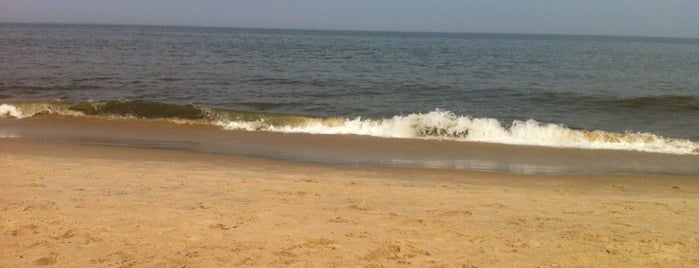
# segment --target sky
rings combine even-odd
[[[0,0],[0,22],[39,23],[123,24],[269,28],[296,29],[403,31],[446,32],[513,33],[608,35],[638,36],[679,37],[699,38],[699,0],[457,0],[223,0]]]

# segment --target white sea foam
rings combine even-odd
[[[247,115],[247,118],[261,118],[255,121],[249,120],[224,120],[217,123],[225,128],[252,131],[265,131],[291,133],[363,135],[390,138],[405,138],[436,139],[493,143],[571,148],[629,150],[649,152],[681,154],[699,154],[699,143],[685,139],[669,138],[649,133],[617,133],[598,130],[581,130],[571,129],[561,125],[540,123],[534,120],[514,121],[508,126],[493,118],[474,118],[467,116],[460,116],[448,111],[437,110],[427,113],[417,113],[381,119],[316,118],[297,116],[265,114],[255,115]],[[57,113],[62,115],[85,116],[82,112],[72,110],[68,105],[45,103],[21,103],[17,104],[0,104],[0,117],[22,118],[45,113]],[[227,118],[240,118],[240,113],[234,113]],[[182,119],[171,119],[177,121],[193,121]],[[210,116],[208,121],[219,116]],[[117,117],[130,117],[125,114]]]
[[[408,138],[441,139],[464,141],[571,148],[629,150],[678,154],[699,154],[699,143],[684,139],[667,138],[648,133],[617,133],[602,131],[575,130],[556,124],[543,124],[534,120],[520,121],[514,121],[509,127],[505,127],[501,122],[492,118],[473,118],[466,116],[459,116],[447,111],[438,110],[431,112],[405,115],[376,120],[357,118],[338,121],[334,120],[310,119],[302,125],[271,125],[262,120],[252,122],[238,121],[218,122],[226,129],[252,130],[292,133],[327,134],[344,134],[363,135],[392,138]]]
[[[22,118],[23,114],[21,110],[15,106],[7,104],[0,104],[0,117],[7,117]]]

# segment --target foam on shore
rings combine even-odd
[[[467,116],[458,116],[448,111],[436,110],[425,114],[417,113],[376,120],[358,118],[332,121],[324,120],[310,120],[302,125],[278,125],[268,124],[263,120],[251,122],[231,121],[222,121],[218,123],[227,129],[241,129],[251,131],[258,130],[291,133],[330,134],[343,134],[364,135],[389,138],[417,138],[498,143],[505,144],[528,145],[568,148],[630,150],[640,151],[679,154],[699,154],[699,144],[685,139],[672,139],[649,133],[617,133],[598,130],[579,130],[571,129],[561,125],[540,123],[534,120],[520,121],[515,121],[509,126],[505,126],[495,118],[474,118]]]
[[[60,103],[24,103],[0,105],[0,116],[17,118],[30,117],[38,114],[55,113],[60,115],[123,117],[145,119],[162,119],[182,123],[196,123],[217,125],[227,130],[236,130],[333,135],[361,135],[386,138],[398,138],[429,139],[539,146],[565,148],[627,150],[658,153],[699,155],[699,143],[686,139],[664,137],[656,134],[629,131],[621,133],[597,130],[573,129],[560,124],[542,123],[533,119],[522,121],[516,120],[507,125],[494,118],[476,118],[439,109],[426,113],[414,113],[378,119],[372,118],[313,117],[309,116],[265,113],[220,109],[190,105],[181,105],[139,101],[102,101],[104,102]]]

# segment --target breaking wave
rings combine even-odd
[[[0,118],[3,117],[7,117],[22,118],[23,116],[22,111],[16,107],[12,105],[4,104],[0,104]]]
[[[20,118],[49,113],[78,116],[102,116],[153,119],[165,119],[182,122],[214,124],[228,130],[265,131],[289,133],[362,135],[389,138],[409,138],[446,140],[571,148],[627,150],[662,153],[681,154],[699,154],[699,143],[686,139],[669,138],[649,133],[618,133],[599,130],[586,130],[572,129],[558,124],[542,123],[534,120],[514,121],[507,125],[494,118],[475,118],[468,116],[457,115],[449,111],[437,110],[427,113],[415,113],[379,119],[312,117],[308,116],[264,113],[209,108],[192,105],[179,105],[140,101],[106,101],[104,102],[84,102],[72,104],[56,102],[50,103],[36,103],[6,104],[0,105],[0,117],[11,117]]]
[[[258,130],[291,133],[332,134],[345,134],[364,135],[391,138],[414,138],[437,139],[479,142],[571,148],[629,150],[664,153],[683,154],[699,154],[699,144],[689,140],[668,138],[648,133],[616,133],[597,130],[593,131],[571,129],[560,125],[540,123],[534,120],[520,121],[515,121],[509,126],[504,125],[496,119],[490,118],[473,118],[466,116],[458,116],[448,111],[437,110],[427,113],[420,113],[398,116],[382,119],[363,119],[359,118],[340,120],[310,120],[302,125],[277,125],[269,124],[263,121],[247,122],[219,122],[226,129]]]

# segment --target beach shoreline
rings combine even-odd
[[[52,114],[44,114],[22,119],[0,118],[0,137],[29,141],[138,148],[162,149],[233,156],[328,165],[451,169],[541,175],[584,174],[639,174],[699,176],[699,154],[686,155],[643,152],[624,150],[561,148],[431,139],[386,138],[357,135],[331,135],[296,133],[281,133],[262,131],[228,130],[210,124],[193,124],[167,120],[80,116],[68,116]]]
[[[696,122],[699,100],[696,75],[698,39],[583,35],[552,34],[415,32],[407,28],[402,32],[77,24],[0,24],[0,240],[0,267],[397,267],[699,267],[699,126]]]
[[[699,243],[699,186],[696,176],[618,175],[525,175],[460,170],[322,165],[170,150],[81,145],[0,139],[1,235],[0,267],[51,265],[67,267],[90,266],[145,267],[200,266],[358,266],[373,267],[398,265],[488,267],[498,266],[553,267],[583,266],[630,267],[695,267],[699,262],[696,249]]]

